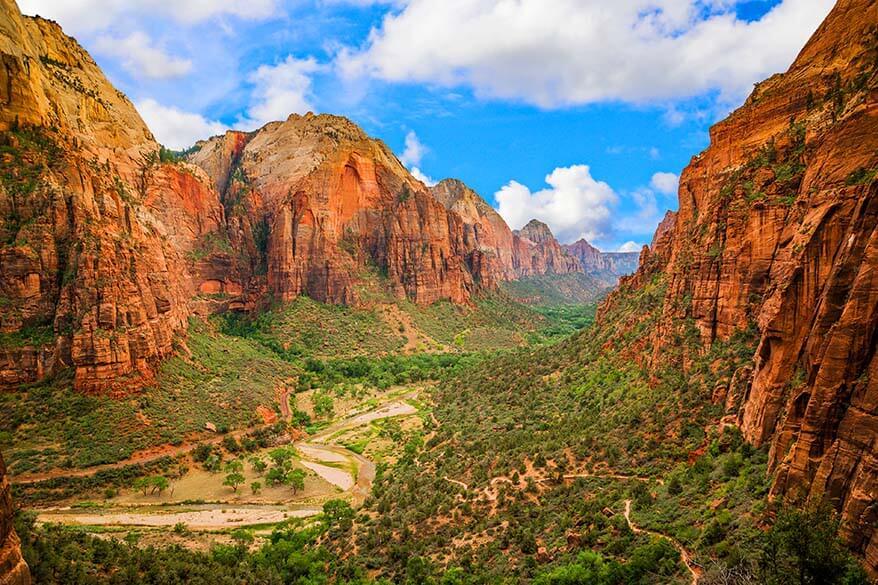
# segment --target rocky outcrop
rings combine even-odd
[[[373,269],[386,276],[389,285],[399,297],[407,297],[421,304],[443,299],[467,303],[475,285],[490,279],[477,253],[466,244],[460,217],[435,200],[424,185],[412,177],[383,143],[368,137],[360,128],[340,116],[291,115],[286,121],[271,123],[249,135],[233,132],[201,144],[190,160],[208,173],[219,192],[227,216],[229,247],[246,255],[230,264],[244,290],[264,290],[276,298],[287,300],[303,294],[328,303],[358,303],[358,288],[364,274]]]
[[[868,0],[841,0],[786,73],[758,84],[746,104],[712,129],[710,147],[692,161],[681,177],[678,214],[661,226],[651,249],[644,252],[638,274],[625,281],[626,286],[640,286],[654,272],[663,272],[668,286],[662,320],[652,331],[653,362],[674,339],[669,333],[676,323],[690,322],[697,328],[702,348],[730,338],[741,329],[754,328],[759,338],[752,365],[735,377],[743,395],[726,400],[746,437],[756,445],[770,444],[770,466],[774,476],[773,495],[827,498],[842,514],[842,531],[873,573],[878,571],[878,251],[878,41],[878,4]]]
[[[31,581],[28,567],[21,554],[20,541],[14,530],[13,523],[14,510],[11,495],[11,488],[2,456],[0,454],[0,585],[29,585]]]
[[[613,286],[618,282],[619,278],[634,273],[638,268],[640,252],[603,252],[597,249],[584,239],[580,239],[575,243],[561,246],[563,250],[569,255],[577,259],[585,272],[601,278],[606,284]]]
[[[465,244],[482,266],[485,280],[489,274],[493,282],[513,280],[523,277],[583,272],[582,266],[560,246],[547,225],[534,219],[519,231],[512,231],[500,215],[476,193],[459,180],[447,178],[431,188],[432,195],[447,208],[458,214],[463,222]]]
[[[550,229],[545,223],[533,219],[521,229],[513,232],[521,241],[524,245],[524,249],[520,251],[520,276],[548,274],[565,274],[583,271],[582,267],[575,258],[567,254],[555,238]]]
[[[12,0],[2,0],[0,15],[0,56],[3,60],[0,117],[0,176],[0,329],[4,335],[0,347],[0,385],[12,388],[66,367],[75,370],[75,386],[82,391],[128,391],[150,381],[158,360],[172,352],[174,336],[186,327],[193,284],[187,268],[186,242],[221,219],[210,184],[197,178],[197,170],[159,162],[159,147],[130,102],[108,82],[90,56],[52,21],[22,17]]]

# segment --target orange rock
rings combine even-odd
[[[657,270],[665,272],[668,288],[662,319],[651,333],[655,364],[673,338],[669,333],[680,318],[693,318],[705,347],[752,324],[761,336],[751,369],[737,372],[728,389],[718,393],[750,442],[769,445],[774,495],[803,492],[814,498],[828,498],[842,514],[842,532],[873,574],[878,572],[878,326],[878,140],[878,4],[868,0],[840,0],[788,71],[759,84],[744,106],[711,129],[711,147],[693,159],[680,178],[679,211],[661,224],[651,247],[642,254],[639,273],[624,281],[625,288],[643,286]]]
[[[29,585],[31,581],[29,569],[21,554],[20,541],[14,530],[13,524],[14,510],[11,495],[11,488],[2,456],[0,454],[0,585]]]

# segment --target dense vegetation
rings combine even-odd
[[[208,422],[219,430],[252,426],[262,423],[255,410],[260,405],[271,408],[275,403],[275,388],[295,381],[300,370],[249,340],[218,334],[209,324],[193,319],[185,346],[178,355],[163,364],[157,386],[122,400],[113,397],[85,395],[71,391],[72,380],[65,376],[23,388],[20,392],[0,394],[0,409],[9,415],[0,418],[0,444],[13,472],[18,474],[58,467],[84,467],[124,460],[137,450],[161,444],[179,444],[191,433],[204,431]]]
[[[828,507],[802,511],[768,504],[767,454],[745,443],[736,427],[722,424],[723,408],[712,403],[712,392],[751,358],[755,343],[753,328],[745,326],[729,340],[702,351],[693,322],[682,319],[674,332],[675,344],[653,365],[649,334],[663,307],[666,285],[661,277],[612,299],[598,325],[553,344],[544,343],[593,322],[593,309],[566,305],[503,309],[501,300],[486,300],[478,310],[495,324],[525,313],[553,326],[531,331],[531,347],[492,353],[460,352],[456,308],[440,304],[428,309],[406,308],[413,321],[459,351],[437,354],[340,355],[335,349],[319,355],[298,333],[317,325],[288,323],[282,336],[271,322],[233,318],[194,324],[188,345],[193,359],[173,359],[162,373],[168,395],[149,393],[128,403],[136,419],[153,404],[171,413],[158,428],[166,432],[204,425],[206,419],[175,405],[174,388],[184,389],[210,405],[258,397],[270,404],[277,382],[311,393],[315,416],[326,420],[335,396],[427,380],[437,381],[428,394],[433,408],[420,431],[409,435],[389,464],[379,464],[371,494],[358,514],[342,502],[331,503],[316,525],[294,521],[277,528],[268,541],[256,546],[247,532],[236,531],[237,546],[218,545],[207,552],[138,545],[135,531],[121,541],[54,526],[35,527],[24,517],[20,522],[27,555],[40,583],[372,583],[370,577],[394,583],[474,584],[531,582],[541,584],[625,584],[689,582],[684,549],[703,572],[701,584],[764,583],[779,585],[814,583],[866,584],[866,576],[835,537],[837,522]],[[91,478],[57,480],[24,490],[24,502],[119,485],[161,491],[165,475],[179,473],[179,462],[170,460],[138,469],[109,470]],[[245,485],[240,470],[216,456],[246,448],[232,438],[221,446],[202,445],[193,456],[202,465],[224,473],[230,490]],[[301,490],[301,474],[277,464],[276,482]],[[334,326],[355,331],[364,316],[340,311]],[[208,408],[204,411],[223,424],[249,424],[242,419]],[[234,392],[245,370],[254,393]],[[7,425],[11,437],[35,419]],[[297,410],[293,418],[301,427],[313,421]],[[286,345],[278,341],[288,334],[299,341]],[[256,404],[241,406],[252,419]],[[119,445],[122,439],[105,437],[109,445]],[[17,465],[29,459],[12,453]]]
[[[666,286],[660,277],[639,290],[615,300],[602,325],[554,346],[502,355],[444,380],[433,392],[435,423],[423,447],[377,477],[371,497],[355,525],[353,538],[360,553],[349,562],[404,582],[414,573],[438,577],[459,570],[461,575],[478,575],[476,582],[592,583],[569,575],[598,573],[606,583],[684,582],[687,573],[674,542],[688,549],[703,568],[708,581],[728,572],[756,570],[750,564],[760,547],[761,526],[770,522],[766,453],[746,445],[737,429],[719,424],[721,409],[710,401],[717,382],[727,383],[735,370],[749,360],[756,340],[751,328],[744,328],[728,342],[716,343],[705,355],[696,351],[699,344],[692,322],[680,322],[677,347],[662,358],[663,368],[647,370],[637,356],[650,354],[644,334],[661,309]],[[623,515],[628,501],[632,521],[642,532],[632,531]],[[635,349],[614,354],[605,350],[608,344]],[[333,549],[342,556],[347,545]]]
[[[157,585],[215,585],[247,583],[305,585],[388,585],[395,582],[416,585],[482,585],[518,582],[510,579],[500,580],[464,566],[437,572],[433,562],[419,557],[411,558],[398,579],[371,578],[364,569],[333,554],[330,549],[347,539],[355,513],[343,500],[327,501],[320,519],[306,528],[297,522],[276,528],[266,543],[253,550],[251,531],[239,530],[234,533],[236,545],[216,545],[206,552],[194,552],[178,545],[159,547],[138,545],[139,533],[130,531],[123,540],[92,535],[79,529],[53,525],[36,526],[32,514],[18,514],[16,528],[22,540],[22,552],[30,566],[35,583],[46,585],[152,584]],[[801,511],[790,508],[782,509],[774,526],[754,539],[745,559],[735,569],[710,574],[700,580],[706,585],[735,584],[789,585],[868,585],[866,575],[835,535],[837,522],[825,506]],[[639,543],[626,563],[590,549],[579,552],[570,562],[535,571],[534,585],[632,585],[671,582],[677,572],[679,554],[667,540],[654,539]],[[630,541],[630,533],[621,537]]]
[[[521,302],[531,305],[580,305],[594,303],[606,294],[610,288],[607,283],[591,275],[582,273],[571,273],[562,275],[543,275],[527,277],[503,283],[501,288],[513,298]]]

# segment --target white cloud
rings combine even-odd
[[[409,0],[402,10],[390,12],[362,49],[345,49],[338,54],[339,69],[349,77],[366,76],[393,82],[421,82],[450,87],[464,85],[472,87],[479,96],[522,100],[544,107],[618,100],[637,103],[674,100],[719,89],[723,100],[739,100],[757,81],[786,68],[832,6],[835,0],[783,0],[758,21],[748,22],[736,19],[732,0],[629,0],[611,3],[604,0]]]
[[[593,179],[588,165],[575,165],[570,167],[557,168],[544,179],[549,187],[532,193],[529,188],[515,181],[510,182],[495,194],[499,212],[511,227],[520,228],[531,219],[535,218],[547,223],[560,241],[569,242],[582,237],[590,241],[600,240],[611,232],[611,208],[619,200],[614,190],[607,183]]]
[[[422,144],[414,131],[409,131],[405,138],[405,148],[402,154],[399,156],[400,162],[407,166],[415,166],[420,165],[423,157],[428,151],[427,147]]]
[[[180,2],[170,2],[166,0],[19,0],[20,9],[25,14],[33,15],[37,14],[58,21],[68,33],[81,33],[106,29],[122,15],[156,15],[169,18],[185,24],[193,24],[221,16],[230,16],[251,20],[260,20],[269,18],[279,13],[278,0],[187,0]]]
[[[414,131],[409,131],[405,138],[405,148],[402,154],[399,155],[399,159],[402,164],[408,168],[412,176],[429,186],[433,186],[438,182],[422,171],[419,167],[424,156],[429,150],[420,140]]]
[[[668,195],[676,194],[679,186],[679,176],[673,173],[665,172],[657,172],[651,177],[650,186],[661,194]]]
[[[246,115],[239,120],[239,126],[248,130],[256,129],[271,121],[284,120],[292,113],[303,114],[314,109],[312,102],[312,75],[323,67],[313,58],[297,59],[291,55],[277,65],[261,65],[248,79],[254,86],[251,98],[251,104],[247,110]]]
[[[643,246],[633,241],[629,241],[619,246],[617,252],[639,252]]]
[[[424,173],[416,166],[410,169],[410,172],[414,177],[428,186],[432,186],[436,185],[438,181],[435,180]]]
[[[192,70],[192,62],[187,59],[183,59],[172,56],[155,46],[147,35],[141,32],[134,32],[126,37],[120,38],[105,36],[98,38],[94,46],[97,52],[113,56],[118,56],[126,70],[136,76],[142,75],[153,79],[166,79],[184,76]]]
[[[225,132],[228,128],[223,124],[216,121],[211,121],[196,113],[185,112],[174,107],[163,106],[153,99],[144,99],[135,104],[138,111],[159,142],[172,149],[182,149],[193,145],[197,140],[202,139]]]

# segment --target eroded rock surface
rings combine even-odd
[[[14,512],[11,495],[11,489],[2,455],[0,455],[0,585],[29,585],[31,581],[29,569],[21,554],[20,541],[13,528],[13,518]]]
[[[841,0],[786,73],[758,84],[746,104],[712,129],[710,147],[694,159],[681,176],[678,213],[661,224],[652,248],[643,252],[639,273],[624,281],[625,286],[642,286],[655,273],[664,272],[668,286],[662,322],[653,328],[654,363],[661,359],[663,347],[674,342],[671,324],[691,319],[705,348],[751,326],[760,340],[740,396],[726,402],[746,437],[756,445],[769,443],[774,495],[828,498],[842,514],[843,533],[874,574],[878,569],[878,316],[878,86],[878,4],[867,0]]]

